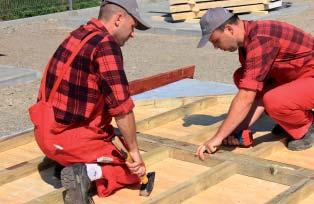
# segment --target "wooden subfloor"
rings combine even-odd
[[[106,198],[94,197],[95,202],[112,204],[123,203],[166,203],[170,204],[182,202],[187,203],[278,203],[297,203],[312,204],[314,200],[314,148],[305,151],[295,152],[287,150],[282,139],[276,139],[270,132],[273,123],[264,116],[255,128],[254,140],[255,146],[251,148],[223,148],[215,154],[208,157],[205,161],[201,161],[193,155],[198,145],[214,135],[218,127],[225,117],[233,96],[221,96],[168,99],[138,102],[134,111],[139,129],[138,139],[143,157],[147,165],[147,170],[156,172],[155,187],[150,197],[140,197],[138,186],[129,187],[118,191],[111,196]],[[57,189],[53,186],[60,186],[60,182],[51,178],[54,169],[49,165],[39,172],[38,167],[44,157],[33,138],[29,139],[29,133],[21,136],[17,139],[3,143],[7,148],[0,152],[0,203],[62,203],[62,189]]]

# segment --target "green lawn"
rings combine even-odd
[[[68,8],[67,0],[0,0],[0,20],[9,20],[28,17],[47,14],[57,12],[66,11]],[[100,5],[100,0],[73,0],[73,9],[79,9],[92,7]]]

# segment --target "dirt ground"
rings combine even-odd
[[[208,47],[201,49],[196,48],[200,36],[190,36],[167,34],[137,33],[136,38],[130,40],[122,49],[124,54],[125,68],[129,80],[137,79],[188,65],[195,64],[197,68],[196,75],[196,79],[232,83],[232,73],[239,65],[237,53],[228,53]],[[60,24],[59,20],[53,18],[37,22],[30,22],[22,24],[9,26],[0,29],[0,64],[33,69],[42,71],[45,65],[59,44],[68,34],[73,29]],[[32,127],[28,117],[28,107],[35,102],[39,83],[39,81],[20,85],[4,87],[0,87],[0,136],[4,136],[27,129]],[[305,11],[279,15],[275,19],[291,23],[313,34],[314,32],[314,16],[313,7],[303,10]],[[313,5],[312,0],[292,0],[289,2],[307,5]]]

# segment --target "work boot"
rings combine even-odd
[[[86,165],[84,164],[75,164],[64,168],[61,172],[61,181],[63,186],[66,190],[66,194],[64,199],[64,203],[67,204],[90,204],[94,203],[89,191],[91,186],[91,182],[87,174]]]
[[[295,151],[299,151],[307,149],[312,147],[314,142],[314,124],[312,124],[312,125],[309,129],[307,133],[306,133],[304,137],[298,140],[293,140],[289,142],[288,141],[287,148],[290,150]]]

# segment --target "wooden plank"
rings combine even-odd
[[[200,160],[200,159],[190,152],[184,150],[174,149],[170,149],[170,157],[177,160],[180,160],[196,164],[201,165],[203,165],[209,167],[213,167],[222,163],[226,161],[223,160],[211,159],[203,160],[205,161]]]
[[[148,152],[142,154],[142,157],[145,162],[145,165],[148,166],[152,165],[163,160],[167,158],[169,158],[170,154],[170,149],[166,147],[157,147],[159,148],[155,148]]]
[[[188,78],[192,78],[194,77],[195,67],[194,65],[190,66],[189,66],[179,69],[149,77],[132,81],[129,83],[131,96],[132,95],[133,95],[154,89],[174,82],[183,79]]]
[[[137,131],[141,132],[142,131],[152,129],[172,121],[190,114],[196,111],[204,109],[216,104],[218,100],[214,97],[207,97],[209,98],[202,99],[194,102],[169,111],[143,120],[137,123]]]
[[[44,159],[46,158],[42,156],[36,158],[29,161],[27,161],[2,170],[0,172],[0,186],[13,181],[21,178],[31,174],[36,171],[46,169],[54,165],[53,161],[48,159]]]
[[[270,201],[266,203],[268,204],[294,204],[298,203],[306,198],[314,192],[314,180],[310,179],[303,179],[298,182],[290,187],[289,189],[278,195]]]
[[[152,198],[144,203],[147,204],[166,204],[170,203],[172,204],[176,203],[180,203],[186,199],[212,186],[229,177],[234,174],[235,174],[237,166],[236,164],[229,162],[225,162],[220,164],[201,174],[193,177],[187,181],[176,186],[176,187],[172,188],[167,191]]]
[[[192,96],[190,97],[183,97],[171,98],[159,99],[155,99],[143,100],[135,101],[135,106],[138,108],[176,108],[196,101],[207,97],[209,96]]]
[[[27,131],[27,132],[19,134],[16,135],[5,139],[0,141],[0,153],[16,147],[26,144],[33,141],[34,139],[33,131]]]
[[[226,0],[224,1],[219,1],[201,2],[196,4],[197,8],[201,10],[218,7],[229,7],[242,6],[258,4],[265,4],[269,1],[267,0]],[[180,5],[170,6],[170,11],[171,13],[180,12],[191,11],[191,6],[188,4],[182,4]]]

